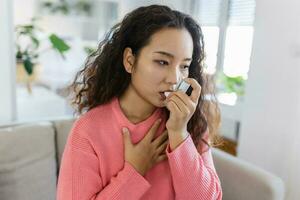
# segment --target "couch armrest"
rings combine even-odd
[[[66,118],[68,119],[64,119],[52,121],[56,134],[56,149],[57,153],[58,169],[59,170],[61,162],[62,155],[64,151],[65,145],[71,129],[73,124],[75,120],[74,118]]]
[[[222,185],[223,195],[223,200],[251,200],[255,199],[260,200],[284,200],[284,184],[282,180],[278,177],[260,168],[240,159],[230,155],[222,151],[213,148],[212,152],[215,165],[218,174]]]
[[[47,122],[42,122],[38,123],[34,123],[22,124],[0,128],[0,199],[11,200],[42,200],[40,199],[48,200],[55,199],[56,187],[56,165],[54,140],[55,134],[51,123]]]

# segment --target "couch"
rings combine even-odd
[[[74,119],[61,119],[51,121],[26,123],[3,126],[0,127],[0,200],[54,200],[56,195],[56,190],[57,178],[59,171],[60,161],[64,148],[65,143]],[[217,149],[213,149],[213,157],[216,169],[220,178],[222,186],[224,200],[280,200],[284,199],[284,183],[280,178],[251,164],[230,155]]]

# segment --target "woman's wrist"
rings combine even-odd
[[[173,151],[176,147],[180,145],[189,135],[190,134],[186,131],[177,132],[173,131],[169,131],[171,132],[168,132],[169,138],[170,149]]]
[[[144,176],[145,175],[145,171],[147,170],[141,169],[139,167],[135,166],[136,165],[127,161],[126,162],[132,166],[140,175]]]

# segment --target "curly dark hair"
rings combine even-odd
[[[171,28],[186,29],[191,35],[193,42],[193,50],[192,61],[189,68],[189,77],[195,79],[202,86],[202,90],[196,110],[188,123],[188,131],[191,135],[196,146],[204,133],[209,126],[210,133],[210,141],[216,141],[217,131],[219,123],[219,109],[216,101],[208,101],[204,99],[204,94],[208,92],[209,85],[210,83],[203,72],[204,48],[204,44],[202,31],[200,27],[194,19],[188,15],[161,5],[152,5],[145,7],[140,7],[127,14],[121,22],[112,27],[105,37],[100,43],[97,50],[88,56],[84,68],[77,73],[74,81],[70,87],[73,95],[73,102],[79,114],[87,111],[99,105],[109,102],[112,98],[122,96],[131,81],[131,75],[124,70],[123,61],[123,53],[126,47],[130,47],[134,55],[138,56],[141,49],[147,45],[150,41],[151,36],[155,33],[164,28]],[[169,117],[169,111],[164,108],[168,115]]]

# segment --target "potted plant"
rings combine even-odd
[[[89,16],[91,15],[92,7],[92,2],[89,0],[80,0],[69,2],[71,1],[63,0],[54,1],[52,0],[46,0],[41,3],[43,8],[49,12],[53,14],[58,13],[60,13],[64,15],[74,14],[77,15],[84,15]]]
[[[47,35],[45,39],[41,39],[41,35],[44,34],[41,28],[36,25],[37,18],[33,18],[29,24],[19,25],[15,27],[16,39],[16,48],[17,70],[17,80],[20,82],[25,82],[27,86],[29,93],[33,92],[32,91],[31,86],[31,82],[36,78],[35,69],[38,63],[38,59],[40,55],[44,52],[48,50],[53,50],[57,52],[64,58],[64,54],[70,49],[70,46],[62,39],[53,33]],[[46,42],[44,41],[49,41],[50,46],[43,49],[40,48],[42,42]]]
[[[222,72],[218,74],[217,79],[217,86],[219,90],[219,91],[227,93],[235,93],[237,97],[243,97],[245,93],[245,80],[242,76],[238,76],[234,77],[228,76]]]

